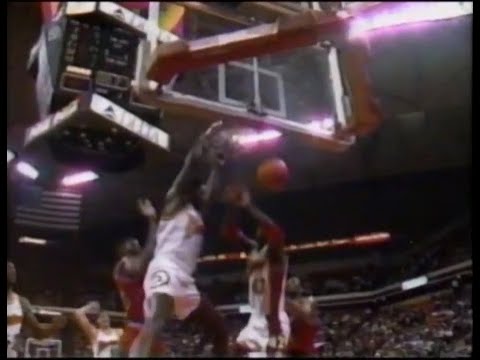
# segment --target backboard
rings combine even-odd
[[[292,136],[299,136],[304,140],[318,145],[325,150],[343,151],[355,142],[355,131],[350,131],[359,123],[354,115],[359,113],[359,106],[365,112],[369,112],[367,102],[370,95],[366,66],[365,45],[326,41],[309,46],[279,46],[290,50],[255,56],[251,57],[241,56],[237,59],[208,66],[197,66],[201,58],[192,70],[185,66],[167,82],[155,71],[160,65],[162,73],[168,73],[169,62],[159,62],[162,56],[173,58],[179,53],[177,63],[202,55],[202,51],[224,54],[226,59],[238,47],[266,36],[270,36],[268,43],[284,41],[280,35],[282,26],[292,33],[292,28],[298,27],[304,31],[309,24],[317,21],[316,12],[313,17],[308,14],[298,19],[290,19],[277,29],[277,41],[271,37],[273,25],[267,24],[235,31],[224,34],[220,28],[210,32],[215,35],[205,36],[205,30],[183,34],[190,41],[183,40],[160,44],[154,40],[147,40],[140,45],[136,81],[140,98],[163,109],[166,114],[172,113],[185,115],[195,122],[200,118],[209,121],[223,119],[237,127],[273,128]],[[360,102],[355,100],[353,92],[360,89],[364,94]],[[301,41],[309,44],[309,35]],[[329,18],[322,17],[321,21],[332,22]],[[196,29],[202,27],[197,20]],[[196,34],[202,38],[195,39]]]

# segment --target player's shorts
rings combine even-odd
[[[183,320],[187,317],[199,306],[201,298],[193,277],[182,270],[178,267],[165,261],[157,263],[153,262],[149,265],[144,281],[144,289],[145,295],[144,314],[147,319],[152,316],[155,309],[152,296],[156,294],[166,294],[170,296],[174,299],[174,314],[177,319]]]
[[[143,324],[135,322],[128,322],[123,329],[123,333],[119,341],[119,346],[123,354],[128,354],[133,343],[139,334],[143,325]],[[166,344],[161,342],[157,341],[153,345],[153,356],[160,356],[166,354],[168,351]]]
[[[236,342],[239,347],[250,353],[262,353],[266,352],[269,339],[269,335],[268,322],[265,316],[261,316],[252,314],[247,325],[240,333],[237,338]],[[288,316],[284,311],[280,315],[281,330],[286,343],[287,343],[290,335],[290,324]]]

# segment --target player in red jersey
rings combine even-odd
[[[114,268],[113,277],[121,298],[126,315],[126,320],[123,333],[119,343],[120,351],[121,356],[127,357],[131,346],[143,326],[144,320],[144,296],[143,282],[145,273],[149,262],[153,255],[155,244],[156,226],[156,212],[149,200],[139,200],[138,205],[140,212],[149,220],[149,225],[146,246],[142,249],[137,239],[133,238],[129,238],[124,241],[121,247],[121,258]],[[166,347],[162,344],[155,345],[155,354],[161,355],[166,352]]]
[[[287,349],[287,355],[293,357],[309,357],[318,355],[315,345],[315,340],[320,328],[320,322],[314,304],[312,297],[304,295],[299,278],[290,278],[287,284],[287,294],[286,309],[290,318],[291,328],[291,333]]]
[[[248,189],[241,185],[230,185],[225,191],[225,200],[235,207],[230,209],[223,227],[223,233],[225,237],[252,248],[247,260],[247,268],[249,288],[249,304],[252,310],[250,318],[245,328],[241,331],[236,340],[235,351],[239,354],[247,353],[252,357],[272,355],[284,351],[290,334],[290,328],[289,319],[285,310],[285,287],[288,264],[288,258],[285,253],[285,234],[277,224],[252,203]],[[240,228],[235,216],[239,207],[243,208],[258,224],[255,240],[246,236]]]

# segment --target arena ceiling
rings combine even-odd
[[[376,178],[384,176],[460,166],[469,166],[471,162],[471,121],[472,17],[463,17],[429,26],[413,28],[409,31],[393,32],[373,37],[371,41],[372,58],[370,70],[385,118],[384,123],[376,133],[359,141],[352,149],[342,154],[330,154],[311,149],[301,144],[289,143],[275,151],[289,163],[292,175],[289,191],[320,187],[330,184]],[[23,132],[26,126],[37,121],[33,81],[26,72],[25,64],[31,46],[37,38],[40,25],[39,11],[34,3],[8,3],[7,93],[7,145],[34,163],[47,174],[42,185],[49,188],[67,169],[53,159],[44,143],[34,149],[22,151]],[[101,179],[86,192],[87,202],[84,225],[85,230],[104,229],[121,224],[135,216],[134,200],[141,195],[160,200],[181,165],[182,154],[167,156],[161,154],[149,158],[142,167],[124,174],[102,174]],[[224,10],[247,19],[260,13],[254,21],[266,21],[273,16],[269,3],[244,3],[229,4],[236,8]],[[252,181],[258,158],[253,157],[238,164],[237,172],[248,181]],[[172,131],[188,131],[190,140],[200,129],[196,128],[192,131],[190,124],[185,122]],[[274,6],[279,11],[295,11],[291,2],[281,2]],[[9,176],[9,189],[22,185],[17,176]],[[224,23],[226,19],[219,19],[218,23]]]

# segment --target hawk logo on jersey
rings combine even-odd
[[[170,276],[166,271],[162,270],[159,270],[154,272],[151,276],[152,283],[151,286],[152,289],[166,285],[170,282]]]

